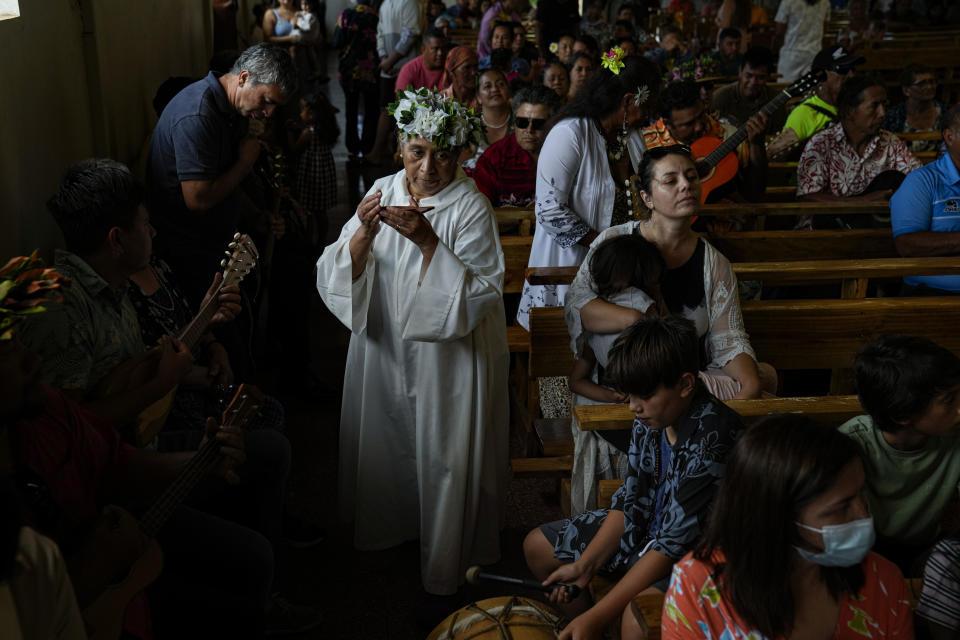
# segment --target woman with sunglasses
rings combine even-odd
[[[546,135],[546,123],[559,108],[559,99],[551,89],[541,86],[522,88],[513,99],[514,119],[515,127],[513,132],[487,148],[478,160],[472,176],[479,190],[486,195],[494,207],[510,206],[519,207],[528,207],[533,203],[535,192],[534,187],[537,163]]]
[[[565,297],[565,317],[575,353],[579,357],[591,334],[617,334],[645,316],[641,311],[611,303],[599,296],[589,266],[595,249],[607,239],[626,234],[637,234],[658,247],[666,268],[660,283],[661,295],[670,313],[683,315],[695,324],[700,342],[701,368],[699,379],[713,395],[720,399],[759,397],[765,391],[776,392],[776,371],[766,363],[759,368],[744,328],[737,291],[737,281],[729,261],[691,229],[690,219],[700,211],[701,184],[689,148],[681,145],[654,147],[645,153],[638,169],[640,188],[638,196],[650,213],[647,219],[614,226],[598,235]],[[594,506],[597,478],[617,476],[623,468],[631,430],[601,431],[575,431],[575,453],[571,484],[572,512],[577,513]],[[597,403],[575,395],[573,405]],[[596,370],[591,373],[594,382],[601,383],[602,371]]]
[[[655,64],[641,57],[620,58],[616,62],[594,74],[577,98],[567,103],[559,115],[559,121],[548,132],[538,161],[536,187],[536,226],[529,263],[529,267],[579,266],[596,235],[614,223],[629,220],[631,208],[628,204],[624,186],[643,152],[643,144],[636,130],[646,122],[660,89],[660,73]],[[534,286],[525,282],[517,317],[518,323],[528,329],[530,308],[562,305],[567,286]]]
[[[700,547],[676,563],[664,607],[661,631],[663,637],[681,640],[704,638],[829,638],[844,640],[868,638],[894,638],[912,640],[914,633],[907,589],[901,572],[893,563],[869,550],[874,541],[873,521],[862,495],[866,475],[855,443],[831,426],[816,424],[800,415],[781,415],[765,419],[744,432],[729,458]]]

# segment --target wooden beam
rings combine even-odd
[[[748,421],[774,413],[798,413],[806,415],[817,421],[837,425],[850,418],[864,413],[856,396],[846,396],[794,397],[746,400],[729,400],[724,402]],[[573,413],[578,427],[582,430],[605,430],[631,428],[635,417],[626,405],[619,405],[586,405],[574,407]]]

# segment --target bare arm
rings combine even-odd
[[[960,232],[945,232],[918,231],[899,235],[894,238],[894,244],[899,254],[903,257],[915,257],[948,256],[960,254]]]
[[[220,203],[236,190],[242,181],[249,173],[259,155],[260,147],[259,141],[253,137],[247,137],[241,142],[237,162],[223,174],[212,180],[190,180],[181,182],[181,189],[187,208],[193,211],[206,211]]]
[[[648,550],[617,583],[612,590],[590,609],[573,620],[561,633],[560,640],[600,637],[600,633],[608,625],[619,617],[634,597],[657,581],[669,575],[673,562],[670,558],[654,550]]]
[[[580,312],[581,321],[583,328],[594,333],[619,333],[639,320],[645,317],[643,313],[633,309],[616,305],[600,298],[596,298],[583,306]]]
[[[352,277],[355,281],[363,272],[366,267],[368,257],[375,237],[379,230],[381,219],[379,213],[381,209],[380,204],[382,192],[378,190],[362,200],[358,207],[357,214],[361,222],[351,239],[349,244],[352,266]]]
[[[573,392],[597,402],[608,403],[624,403],[626,399],[624,395],[594,383],[590,378],[596,359],[595,355],[589,347],[585,347],[581,356],[575,362],[569,378],[569,388]]]
[[[295,37],[291,35],[285,36],[277,36],[275,30],[277,19],[272,10],[267,10],[264,15],[262,27],[265,41],[275,43],[282,43],[293,44],[297,41]]]

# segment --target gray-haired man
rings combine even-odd
[[[170,263],[175,273],[188,274],[181,284],[193,304],[198,304],[206,291],[196,283],[209,279],[218,268],[221,254],[235,229],[239,209],[237,187],[249,173],[259,154],[259,141],[248,132],[247,117],[259,120],[270,118],[277,106],[284,104],[296,88],[296,69],[286,49],[275,45],[258,44],[243,52],[229,73],[219,76],[211,72],[203,79],[188,86],[173,98],[162,113],[152,137],[147,166],[148,205],[152,222],[158,231],[155,251]]]

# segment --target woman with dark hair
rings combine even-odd
[[[914,63],[905,67],[899,78],[901,89],[906,101],[888,109],[882,123],[882,128],[894,133],[939,132],[943,129],[943,118],[949,107],[936,99],[937,85],[936,75],[933,68],[923,64]],[[941,139],[938,135],[936,140],[918,140],[907,143],[911,152],[932,151],[940,147]]]
[[[874,541],[873,521],[862,495],[866,475],[855,443],[833,428],[794,414],[769,417],[746,430],[733,449],[700,546],[675,565],[665,603],[662,630],[663,637],[675,639],[712,637],[763,638],[799,637],[849,639],[869,637],[914,638],[909,598],[901,572],[894,564],[869,550]]]
[[[504,72],[498,69],[490,68],[481,72],[477,81],[477,96],[479,116],[485,128],[478,145],[471,149],[467,149],[461,159],[461,165],[470,177],[480,157],[489,146],[513,132],[514,125],[510,91]]]
[[[531,267],[568,266],[580,264],[590,244],[600,231],[631,218],[631,209],[624,184],[637,166],[643,151],[642,140],[636,130],[646,122],[660,88],[660,74],[655,64],[641,57],[630,57],[611,65],[617,69],[604,68],[593,76],[576,98],[567,103],[545,141],[538,164],[535,207],[537,222],[529,263]],[[528,328],[530,307],[562,305],[566,286],[533,286],[525,282],[517,317],[518,323]]]
[[[593,334],[618,334],[645,316],[646,312],[604,299],[589,267],[596,251],[607,239],[630,234],[638,235],[656,246],[666,266],[660,282],[660,293],[669,312],[685,316],[696,325],[699,342],[700,365],[698,378],[713,395],[722,400],[759,397],[763,392],[776,393],[776,371],[768,364],[759,365],[744,328],[737,291],[737,280],[727,259],[691,229],[690,219],[700,211],[701,184],[688,147],[673,145],[648,149],[638,167],[640,182],[639,196],[650,213],[647,219],[613,226],[600,234],[591,246],[565,297],[565,315],[573,351],[579,357]],[[591,508],[595,500],[597,479],[623,476],[630,431],[584,431],[574,429],[575,451],[571,485],[572,514]],[[573,405],[591,404],[580,396],[574,396]]]
[[[571,55],[568,65],[569,71],[569,87],[565,98],[569,100],[573,99],[582,87],[586,85],[589,80],[596,72],[596,65],[594,59],[585,52],[578,52]]]

